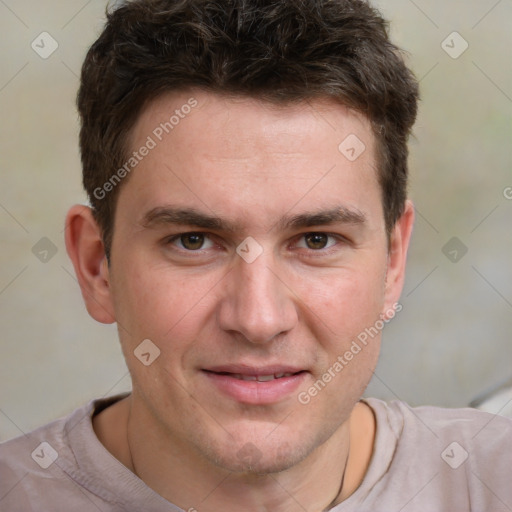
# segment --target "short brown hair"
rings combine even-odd
[[[418,85],[397,47],[390,42],[386,23],[378,12],[363,0],[276,0],[265,2],[258,0],[134,0],[123,4],[112,12],[107,12],[107,22],[100,36],[90,49],[83,65],[77,102],[81,119],[80,144],[83,169],[83,183],[102,233],[107,257],[110,250],[116,202],[120,186],[115,187],[103,198],[97,192],[127,160],[129,135],[145,104],[165,92],[196,88],[219,93],[255,97],[274,103],[288,103],[328,97],[365,115],[371,122],[378,145],[378,176],[381,187],[384,216],[388,235],[403,211],[407,190],[407,141],[417,113]]]

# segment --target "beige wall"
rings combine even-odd
[[[393,39],[410,52],[410,63],[422,83],[421,111],[411,146],[411,195],[419,209],[402,303],[404,309],[385,331],[381,360],[368,394],[388,399],[399,397],[415,404],[464,405],[482,391],[512,376],[512,200],[507,200],[503,191],[512,185],[511,125],[512,79],[510,62],[512,5],[511,1],[481,0],[461,1],[383,0],[377,3],[392,22]],[[0,3],[0,28],[3,39],[0,73],[1,149],[0,223],[2,246],[0,254],[0,440],[17,435],[66,412],[92,398],[129,389],[130,382],[118,345],[115,327],[96,324],[86,313],[63,243],[64,216],[70,204],[83,201],[77,145],[77,117],[74,107],[80,65],[86,50],[101,28],[106,1],[7,0]],[[39,57],[30,44],[43,31],[50,33],[60,46],[47,60]],[[457,60],[449,56],[440,45],[453,30],[459,32],[470,46]],[[453,264],[443,253],[443,246],[455,236],[469,249],[461,260]],[[32,248],[45,236],[58,250],[45,264],[33,255]],[[450,53],[459,52],[462,41],[447,39]],[[49,39],[39,51],[51,49]]]

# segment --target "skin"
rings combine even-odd
[[[110,266],[106,260],[99,229],[87,208],[75,205],[68,214],[67,244],[89,313],[99,322],[118,322],[120,340],[133,383],[133,394],[94,417],[95,432],[109,451],[158,493],[185,510],[212,511],[321,511],[347,498],[360,485],[371,457],[375,433],[374,413],[360,399],[379,358],[380,334],[374,338],[307,404],[299,403],[298,394],[309,389],[365,329],[372,326],[397,303],[403,284],[406,256],[413,223],[413,206],[409,201],[388,242],[375,166],[375,140],[367,119],[327,99],[277,107],[249,98],[228,98],[200,91],[167,94],[149,103],[134,126],[130,142],[133,149],[141,147],[157,125],[193,96],[199,105],[156,145],[122,184],[116,209]],[[228,363],[253,365],[288,364],[305,370],[299,388],[273,403],[242,403],[214,387],[203,369]],[[160,207],[189,208],[229,223],[233,230],[207,229],[161,221],[147,222],[147,213]],[[280,218],[341,208],[358,214],[364,222],[334,222],[289,228],[277,222]],[[337,146],[351,133],[364,142],[366,149],[353,163],[340,153]],[[133,353],[143,339],[150,339],[160,350],[159,357],[146,367]],[[248,264],[235,250],[250,235],[264,252]],[[207,234],[199,250],[178,235],[192,232]],[[243,459],[238,451],[249,446],[256,455]],[[319,238],[307,237],[308,233],[320,233]]]

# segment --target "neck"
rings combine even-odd
[[[356,490],[364,477],[372,452],[375,429],[374,417],[369,407],[362,403],[356,405],[350,417],[331,437],[299,463],[288,469],[277,473],[259,474],[230,472],[209,462],[183,439],[178,440],[162,433],[148,413],[138,409],[131,396],[104,410],[94,418],[93,423],[97,436],[109,451],[156,492],[185,511],[216,512],[220,510],[227,512],[237,512],[242,508],[250,512],[293,512],[300,510],[311,512],[322,512],[328,510],[348,497]]]

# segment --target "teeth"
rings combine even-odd
[[[277,374],[261,375],[257,376],[253,375],[235,374],[230,374],[231,377],[241,380],[248,381],[255,381],[264,382],[285,377],[288,377],[294,375],[293,373],[275,373]]]

